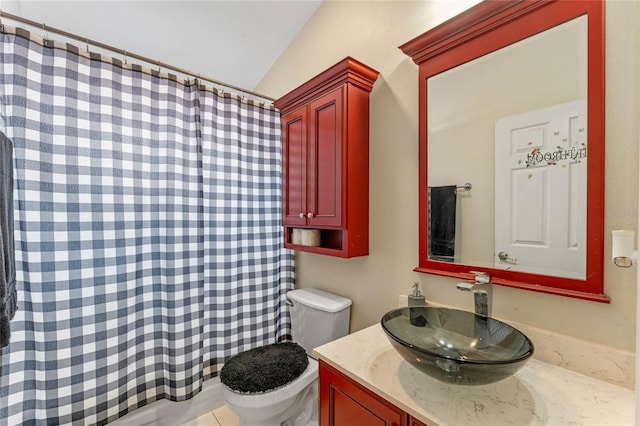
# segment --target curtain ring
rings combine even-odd
[[[48,29],[47,31],[46,24],[44,23],[42,23],[42,28],[44,32],[44,39],[45,41],[49,40],[48,33]]]
[[[127,51],[125,50],[123,50],[123,54],[124,64],[127,65]]]

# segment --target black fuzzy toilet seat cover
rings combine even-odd
[[[220,379],[223,384],[234,391],[244,393],[257,393],[266,392],[284,386],[298,377],[305,371],[309,363],[306,352],[302,347],[293,342],[283,342],[254,348],[238,354],[227,360],[220,373]]]

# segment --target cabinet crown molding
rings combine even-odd
[[[284,113],[301,105],[306,103],[330,89],[346,83],[352,84],[370,93],[379,74],[379,72],[351,57],[347,57],[295,89],[274,101],[274,106]]]

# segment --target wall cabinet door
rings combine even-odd
[[[306,197],[307,183],[307,121],[307,107],[305,106],[282,116],[283,164],[282,179],[282,196],[283,200],[282,219],[283,225],[306,226],[307,201]]]
[[[402,410],[373,393],[320,360],[319,381],[319,393],[320,397],[319,426],[345,426],[360,425],[383,426],[406,426],[408,421],[408,415]]]
[[[310,135],[308,147],[308,158],[309,158],[307,203],[308,211],[308,226],[313,227],[333,226],[338,227],[342,226],[343,191],[342,172],[343,118],[343,88],[340,88],[310,103],[309,107],[310,121]]]
[[[283,141],[283,224],[288,225],[317,228],[329,226],[338,228],[342,226],[343,189],[342,174],[343,101],[342,96],[344,90],[340,88],[282,117]]]

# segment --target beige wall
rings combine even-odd
[[[351,332],[376,323],[385,312],[397,306],[399,293],[408,293],[414,280],[420,282],[428,300],[471,310],[473,301],[469,294],[456,291],[453,279],[412,272],[418,261],[417,184],[417,66],[396,47],[470,6],[476,1],[331,1],[325,0],[257,87],[257,91],[276,97],[281,96],[345,57],[350,55],[381,72],[371,95],[370,178],[370,255],[362,258],[342,259],[305,253],[296,253],[296,287],[316,287],[353,299]],[[610,230],[622,228],[636,229],[638,202],[638,164],[640,76],[640,2],[615,0],[607,3],[607,33],[606,148],[605,253],[610,256]],[[610,305],[497,286],[494,292],[494,316],[633,351],[635,347],[635,269],[617,269],[605,258],[605,292],[613,299]]]

